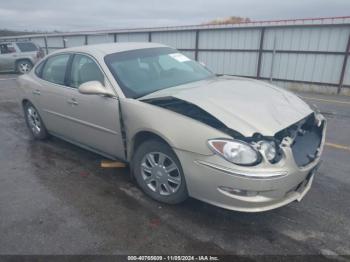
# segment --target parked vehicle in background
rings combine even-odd
[[[44,57],[44,52],[39,46],[32,42],[28,41],[23,42],[17,41],[19,42],[0,42],[0,72],[17,72],[23,74],[28,73],[33,67],[37,61]]]

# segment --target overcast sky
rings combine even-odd
[[[350,15],[350,0],[186,0],[97,0],[91,1],[85,0],[0,0],[0,28],[20,30],[53,30],[68,31],[124,28],[145,27],[200,24],[218,18],[233,16],[249,17],[253,20],[268,20],[298,18],[340,16]]]

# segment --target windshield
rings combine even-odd
[[[104,58],[107,65],[116,80],[122,89],[126,97],[137,98],[159,90],[183,84],[214,77],[213,73],[195,61],[192,60],[180,53],[174,49],[165,47],[163,48],[151,48],[120,52],[108,55]]]

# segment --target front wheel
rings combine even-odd
[[[136,151],[132,163],[134,175],[138,184],[146,194],[155,200],[169,204],[176,204],[185,200],[188,196],[185,179],[180,162],[171,148],[164,143],[157,140],[150,140],[141,144]]]

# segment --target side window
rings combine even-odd
[[[36,65],[35,73],[37,76],[41,78],[42,70],[45,63],[45,61],[42,61],[37,67]]]
[[[65,74],[68,62],[70,55],[68,54],[64,54],[62,55],[58,55],[48,58],[42,71],[42,79],[43,79],[56,84],[65,85]]]
[[[18,42],[17,45],[21,52],[31,52],[38,51],[38,49],[36,45],[34,43],[30,42]]]
[[[16,52],[16,51],[12,44],[0,44],[0,53],[3,54],[13,53]]]
[[[102,85],[104,85],[104,76],[99,67],[94,60],[87,56],[76,54],[72,62],[72,67],[71,72],[70,81],[69,85],[74,88],[77,88],[82,84],[89,81],[97,81],[101,82]]]

